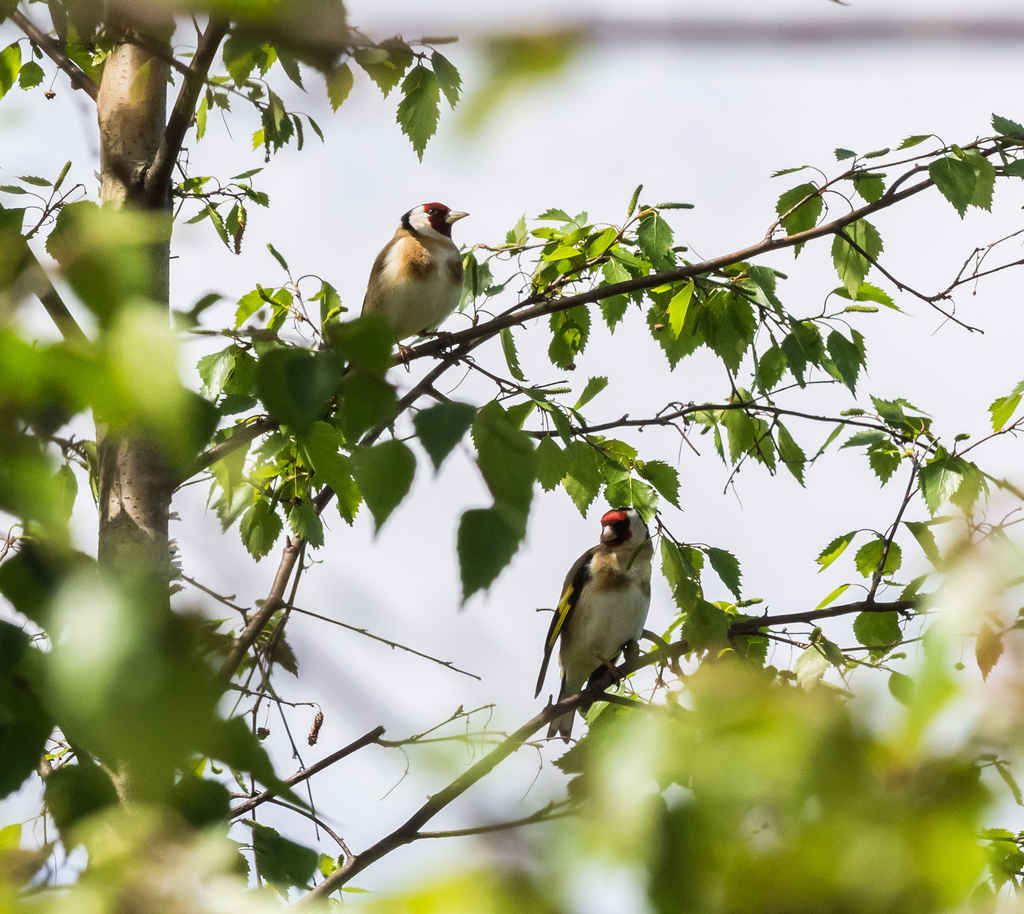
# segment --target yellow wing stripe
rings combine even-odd
[[[557,608],[557,617],[548,640],[548,649],[553,648],[571,608],[571,598],[575,588],[570,584],[563,593]]]

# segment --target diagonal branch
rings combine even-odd
[[[604,691],[608,687],[605,680],[547,706],[444,788],[431,796],[406,821],[366,850],[356,855],[307,894],[302,901],[324,897],[341,887],[357,874],[392,851],[425,836],[421,830],[424,825],[524,744],[538,731],[560,716],[583,705],[599,700],[609,700]],[[792,622],[801,622],[864,611],[875,612],[912,609],[919,604],[915,601],[896,601],[886,604],[859,602],[820,610],[743,620],[731,626],[727,635],[755,634],[765,627]],[[669,661],[691,651],[687,640],[679,640],[665,648],[659,648],[620,665],[613,670],[612,682],[619,680],[643,668]]]
[[[26,240],[22,239],[23,247],[21,255],[26,266],[24,273],[29,279],[29,285],[37,296],[64,339],[70,342],[87,342],[87,337],[65,304]]]
[[[192,62],[183,81],[159,146],[145,177],[145,194],[151,205],[159,206],[167,195],[172,171],[183,143],[185,135],[193,119],[197,101],[220,43],[228,31],[229,22],[212,17],[199,40]]]
[[[377,726],[349,744],[334,752],[312,765],[284,780],[282,784],[290,787],[302,782],[347,756],[368,745],[375,744],[385,731],[384,726]],[[229,816],[233,819],[248,812],[282,792],[280,788],[271,788],[247,800],[231,810]]]
[[[99,87],[80,67],[65,54],[58,43],[40,29],[19,11],[15,10],[9,16],[25,33],[61,70],[67,74],[73,88],[84,90],[95,102],[98,98]]]

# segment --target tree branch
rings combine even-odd
[[[87,337],[65,304],[26,240],[22,239],[24,251],[22,255],[26,264],[25,272],[29,279],[29,284],[64,339],[70,342],[88,342]]]
[[[385,731],[384,726],[378,726],[360,737],[356,740],[301,771],[284,780],[283,784],[290,787],[302,782],[347,756],[368,745],[377,743],[378,739]],[[271,788],[244,802],[230,811],[230,818],[235,818],[248,812],[281,793],[281,788]]]
[[[199,41],[187,74],[183,75],[183,80],[158,149],[145,175],[145,195],[152,206],[159,206],[167,195],[172,172],[186,134],[194,115],[196,104],[217,50],[228,29],[229,23],[212,16]]]
[[[33,42],[37,46],[67,75],[73,88],[83,90],[96,102],[100,88],[80,67],[65,54],[57,42],[32,23],[26,16],[16,9],[9,16]]]
[[[392,851],[421,837],[422,826],[529,740],[531,736],[555,719],[583,704],[610,699],[603,693],[608,686],[606,678],[599,683],[547,706],[510,735],[501,743],[444,788],[432,796],[401,825],[333,873],[304,897],[304,901],[327,896],[363,870]],[[876,612],[913,609],[918,601],[906,600],[884,604],[861,602],[820,610],[764,617],[737,622],[728,629],[728,636],[756,634],[764,627],[794,622],[802,622],[864,611]],[[657,649],[615,667],[612,682],[617,681],[643,668],[671,660],[691,651],[687,641],[680,640],[663,649]]]
[[[278,423],[268,418],[261,418],[249,424],[237,427],[236,431],[228,438],[199,455],[180,481],[178,486],[238,449],[250,443],[264,433],[278,428]]]
[[[514,820],[480,826],[433,832],[419,831],[417,839],[434,839],[486,834],[564,817],[573,814],[572,810],[564,808],[564,804],[549,803],[544,807],[531,815]]]

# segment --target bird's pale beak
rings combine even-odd
[[[446,221],[448,224],[452,224],[468,216],[469,212],[450,211],[446,217]]]
[[[603,544],[608,544],[614,542],[617,538],[617,533],[612,525],[608,524],[603,526],[600,539]]]

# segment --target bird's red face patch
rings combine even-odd
[[[628,520],[628,515],[624,510],[616,509],[605,513],[601,519],[602,526],[610,525],[629,521]]]
[[[450,207],[438,202],[423,203],[423,209],[430,223],[431,227],[440,234],[450,237],[451,233],[451,224],[447,221],[447,217],[450,211]]]

